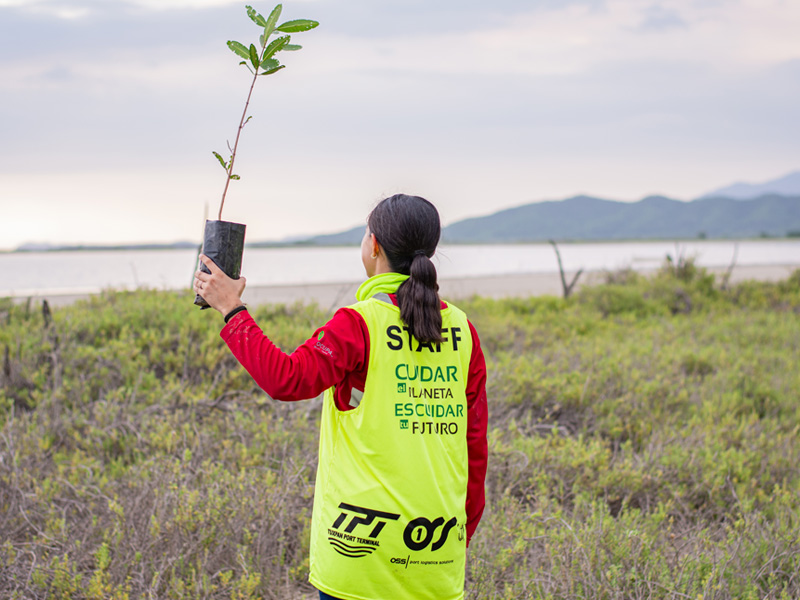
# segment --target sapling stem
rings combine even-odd
[[[222,220],[222,213],[226,196],[233,172],[233,168],[239,141],[240,136],[244,126],[249,105],[258,74],[257,69],[255,74],[247,96],[246,102],[237,132],[227,172],[226,182],[222,196],[218,216],[218,220]]]

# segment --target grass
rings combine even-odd
[[[567,301],[552,296],[498,301],[477,298],[461,303],[480,333],[489,368],[490,450],[486,513],[469,549],[467,598],[599,598],[784,599],[800,597],[800,368],[800,271],[781,283],[744,283],[723,291],[713,277],[689,263],[667,266],[653,278],[611,273],[607,284],[586,288]],[[293,404],[273,402],[257,389],[220,341],[218,316],[193,309],[190,295],[145,291],[107,294],[48,313],[35,306],[0,306],[0,598],[258,598],[281,599],[310,597],[307,542],[316,462],[319,399]],[[263,306],[254,311],[257,320],[283,348],[293,349],[329,316],[316,306]]]

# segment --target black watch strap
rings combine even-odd
[[[224,318],[225,323],[227,324],[231,318],[232,318],[237,314],[247,309],[245,305],[240,305],[235,308],[228,313]]]

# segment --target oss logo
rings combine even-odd
[[[424,517],[420,517],[409,522],[404,531],[403,538],[406,545],[410,550],[417,551],[423,550],[433,542],[431,549],[435,551],[439,550],[446,542],[451,529],[456,525],[457,521],[455,516],[445,523],[444,517],[439,517],[432,521]],[[436,541],[433,540],[439,527],[443,527]]]

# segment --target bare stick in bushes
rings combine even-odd
[[[549,240],[549,242],[553,247],[555,251],[558,263],[559,269],[563,292],[563,296],[565,299],[569,297],[580,276],[583,272],[582,268],[577,271],[569,284],[567,283],[565,273],[557,243],[553,240]]]

